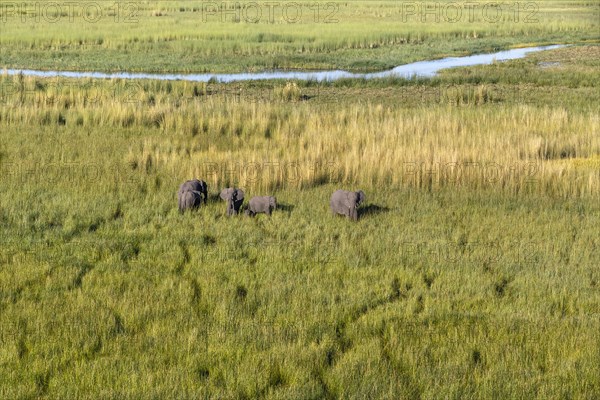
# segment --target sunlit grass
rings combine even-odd
[[[600,183],[597,46],[576,46],[494,65],[447,71],[434,80],[350,80],[326,84],[272,81],[231,84],[141,81],[80,81],[0,76],[0,399],[197,398],[278,399],[599,398],[600,256],[598,236]],[[244,188],[247,196],[276,194],[280,208],[271,216],[227,218],[218,191],[229,184]],[[357,223],[331,216],[327,206],[332,191],[341,188],[364,190],[368,198]],[[202,209],[180,215],[175,192],[182,181],[194,177],[207,179],[212,200]],[[147,4],[164,21],[175,13],[170,3]],[[539,68],[539,62],[560,63],[550,68]]]
[[[215,186],[235,184],[269,190],[285,187],[303,188],[315,186],[324,180],[369,187],[389,186],[423,188],[460,187],[569,196],[600,194],[600,176],[593,164],[556,163],[556,159],[595,158],[600,152],[599,116],[588,95],[597,97],[597,69],[580,70],[582,87],[561,105],[552,106],[538,99],[547,89],[526,85],[527,79],[536,84],[545,78],[556,83],[547,96],[551,98],[559,94],[558,85],[564,75],[564,85],[573,84],[568,71],[559,70],[550,78],[531,61],[473,68],[472,80],[478,82],[499,77],[494,84],[453,83],[457,72],[450,72],[425,86],[397,81],[388,101],[350,96],[342,108],[328,101],[327,92],[334,88],[278,82],[235,86],[184,82],[120,81],[89,81],[82,84],[68,80],[13,77],[1,77],[7,100],[0,115],[1,121],[9,130],[15,124],[55,127],[63,135],[81,135],[88,130],[103,126],[113,129],[131,128],[145,132],[142,140],[125,144],[119,157],[110,160],[132,171],[156,172],[176,180],[191,176],[207,175]],[[517,68],[522,70],[520,87],[502,84],[506,74]],[[109,136],[100,136],[97,145],[109,148],[113,139]],[[358,97],[376,95],[358,88]],[[343,88],[335,92],[338,98],[346,96]],[[574,53],[570,48],[556,52]],[[594,54],[584,47],[578,51]],[[407,100],[416,97],[414,105]],[[394,104],[394,96],[401,105]]]
[[[571,1],[503,4],[498,15],[480,5],[470,11],[468,3],[416,3],[438,8],[437,12],[422,17],[419,10],[414,12],[408,8],[411,3],[360,1],[300,2],[300,11],[283,7],[288,2],[270,10],[264,3],[183,1],[177,2],[134,2],[119,4],[127,9],[115,9],[114,3],[98,3],[102,8],[90,7],[84,17],[81,6],[41,7],[36,1],[14,3],[15,9],[3,9],[6,16],[0,41],[0,66],[47,69],[210,72],[225,71],[247,71],[271,69],[323,69],[380,70],[418,60],[488,51],[515,46],[554,43],[577,43],[585,41],[598,41],[598,3]],[[257,23],[250,23],[254,18],[245,11],[247,4],[258,4],[261,15]],[[232,8],[232,13],[212,13],[212,4]],[[457,22],[446,4],[458,5],[462,11]],[[28,17],[18,14],[23,10],[30,13]]]

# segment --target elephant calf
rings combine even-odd
[[[270,196],[258,196],[252,198],[249,202],[246,212],[247,215],[253,216],[259,213],[265,213],[270,216],[272,211],[276,209],[277,205],[276,197]]]
[[[234,188],[226,188],[221,191],[220,197],[227,202],[227,210],[226,212],[228,216],[239,214],[238,213],[243,203],[244,196],[244,192],[240,189]]]
[[[330,206],[333,215],[342,214],[355,221],[358,219],[358,214],[357,207],[366,200],[365,193],[361,190],[357,191],[357,192],[341,190],[337,190],[331,195]]]
[[[206,182],[195,179],[184,182],[180,187],[178,193],[178,202],[179,210],[182,214],[187,209],[194,209],[200,207],[202,201],[207,202],[208,191]]]

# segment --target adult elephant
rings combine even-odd
[[[244,192],[240,189],[236,188],[226,188],[221,191],[220,197],[227,202],[227,215],[229,216],[238,214],[241,207],[243,203],[244,196]]]
[[[334,215],[341,214],[355,221],[358,219],[358,214],[357,207],[364,202],[366,197],[363,191],[361,190],[355,192],[353,191],[337,190],[331,195],[330,206],[331,210]]]

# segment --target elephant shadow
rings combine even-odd
[[[287,212],[288,214],[292,212],[295,207],[294,205],[282,203],[278,203],[277,206],[277,210],[276,208],[275,212],[280,211]]]
[[[358,208],[358,213],[360,218],[361,217],[380,214],[383,213],[389,212],[390,210],[388,207],[376,205],[377,204],[368,204],[368,205]]]
[[[219,201],[221,201],[221,198],[219,197],[219,193],[209,193],[207,197],[208,197],[207,199],[209,203],[213,203]]]

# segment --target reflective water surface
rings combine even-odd
[[[416,77],[434,77],[440,70],[450,68],[489,64],[495,61],[502,61],[522,58],[529,53],[560,48],[566,45],[551,45],[545,46],[514,49],[487,54],[483,54],[461,57],[451,57],[429,61],[422,61],[398,66],[390,70],[373,73],[351,73],[343,70],[296,72],[276,71],[256,73],[218,74],[159,74],[119,72],[115,73],[52,71],[24,70],[9,69],[5,71],[10,75],[22,74],[26,76],[111,79],[115,78],[128,79],[153,79],[157,80],[207,82],[211,80],[225,83],[237,81],[280,79],[292,80],[290,79],[322,81],[333,81],[344,78],[362,78],[367,79],[393,77],[411,78]]]

